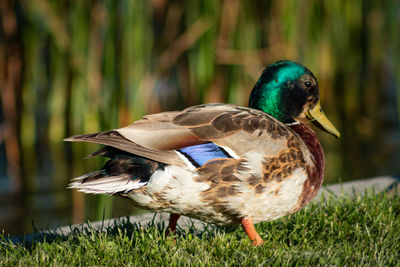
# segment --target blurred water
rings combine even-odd
[[[22,194],[7,192],[0,193],[0,231],[10,235],[17,235],[33,233],[35,229],[46,229],[73,224],[73,218],[72,191],[66,188],[63,190],[53,191],[49,190]],[[114,198],[113,209],[111,217],[118,217],[141,213],[126,201],[118,198]],[[94,216],[89,213],[86,219],[91,221],[95,220]],[[93,202],[93,198],[97,196],[87,196],[88,202]],[[1,187],[4,189],[4,183]]]
[[[101,158],[82,162],[81,157],[96,150],[82,144],[64,145],[61,140],[67,135],[97,131],[125,125],[143,114],[175,109],[206,102],[224,102],[246,105],[248,94],[263,66],[276,60],[288,58],[304,63],[318,76],[325,112],[342,134],[342,139],[336,140],[324,133],[317,133],[324,147],[326,158],[326,184],[380,175],[396,175],[400,174],[399,83],[399,2],[393,1],[382,4],[378,1],[267,1],[255,1],[208,1],[191,5],[178,1],[96,1],[84,4],[74,0],[66,6],[64,1],[15,1],[14,10],[9,10],[11,16],[0,16],[1,23],[5,17],[15,19],[14,35],[8,36],[0,29],[0,66],[12,66],[20,56],[21,65],[20,87],[15,88],[15,99],[0,93],[0,230],[12,234],[30,233],[32,220],[37,228],[48,228],[89,219],[98,219],[105,204],[105,216],[124,216],[138,211],[120,199],[106,200],[93,196],[83,196],[66,189],[69,179],[101,167]],[[7,133],[5,118],[14,117],[20,147],[15,149],[21,157],[22,192],[16,193],[8,172],[4,142]],[[191,37],[194,44],[171,53],[181,36]],[[14,103],[15,113],[3,114],[3,103]],[[211,28],[204,32],[191,25],[207,25],[208,20]],[[173,59],[169,64],[161,64],[163,59]],[[1,72],[0,87],[4,79],[5,69]]]
[[[0,180],[0,185],[2,189],[0,195],[0,229],[8,234],[17,234],[30,233],[34,231],[32,224],[39,229],[51,228],[71,223],[71,194],[66,189],[56,191],[47,189],[45,190],[33,192],[19,193],[12,192],[10,184],[4,175]]]

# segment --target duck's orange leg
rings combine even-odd
[[[259,235],[256,231],[254,227],[252,218],[250,217],[246,218],[242,218],[241,217],[240,222],[245,232],[248,236],[251,241],[253,241],[253,245],[258,246],[259,246],[264,243],[260,236]]]
[[[175,214],[171,213],[170,215],[169,224],[166,232],[166,236],[168,236],[172,231],[172,234],[175,234],[177,222],[180,217],[180,215],[179,214]]]

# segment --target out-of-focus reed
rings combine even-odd
[[[82,160],[82,156],[94,150],[96,146],[85,144],[63,144],[62,139],[68,135],[106,130],[128,124],[147,113],[176,109],[205,102],[224,102],[246,105],[249,92],[265,65],[280,59],[290,59],[301,62],[314,72],[319,80],[322,102],[328,115],[341,131],[343,138],[338,141],[319,133],[326,152],[327,162],[326,180],[330,182],[399,172],[400,60],[400,37],[399,2],[394,0],[382,1],[363,0],[337,1],[288,1],[201,0],[183,1],[161,0],[112,1],[108,0],[80,1],[55,1],[3,0],[1,4],[0,59],[0,124],[0,165],[5,167],[0,174],[7,175],[13,190],[21,193],[51,190],[63,192],[70,178],[98,168],[103,159]],[[113,202],[108,197],[89,197],[85,200],[81,194],[72,192],[74,221],[113,215]]]

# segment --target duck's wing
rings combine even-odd
[[[220,104],[206,104],[188,108],[182,111],[166,112],[145,116],[131,125],[122,128],[100,133],[79,135],[66,138],[65,141],[82,141],[102,144],[163,163],[181,165],[185,164],[175,150],[211,142],[223,148],[233,157],[239,157],[245,153],[254,150],[273,155],[286,146],[288,137],[295,135],[290,129],[275,119],[261,111],[232,105]]]
[[[117,130],[114,130],[92,134],[75,135],[64,139],[64,141],[81,142],[85,142],[101,144],[105,145],[149,159],[168,164],[174,164],[179,166],[183,166],[184,164],[174,151],[170,150],[161,150],[153,148],[144,147],[126,138]],[[100,154],[101,150],[91,155]]]

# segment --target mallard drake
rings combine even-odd
[[[297,211],[309,202],[316,194],[323,180],[325,163],[323,150],[313,130],[306,124],[310,121],[334,136],[339,137],[339,133],[323,113],[319,99],[319,88],[315,76],[305,67],[297,63],[285,60],[271,64],[264,71],[252,90],[248,107],[216,103],[193,106],[180,111],[174,111],[148,115],[128,126],[100,133],[77,135],[65,139],[65,141],[80,141],[102,144],[106,146],[89,156],[106,156],[110,159],[100,170],[75,178],[69,187],[86,193],[116,195],[128,199],[135,205],[154,212],[167,212],[171,214],[167,231],[175,231],[177,221],[181,214],[210,223],[222,225],[240,224],[254,245],[261,245],[263,241],[256,231],[253,224],[273,220]]]

